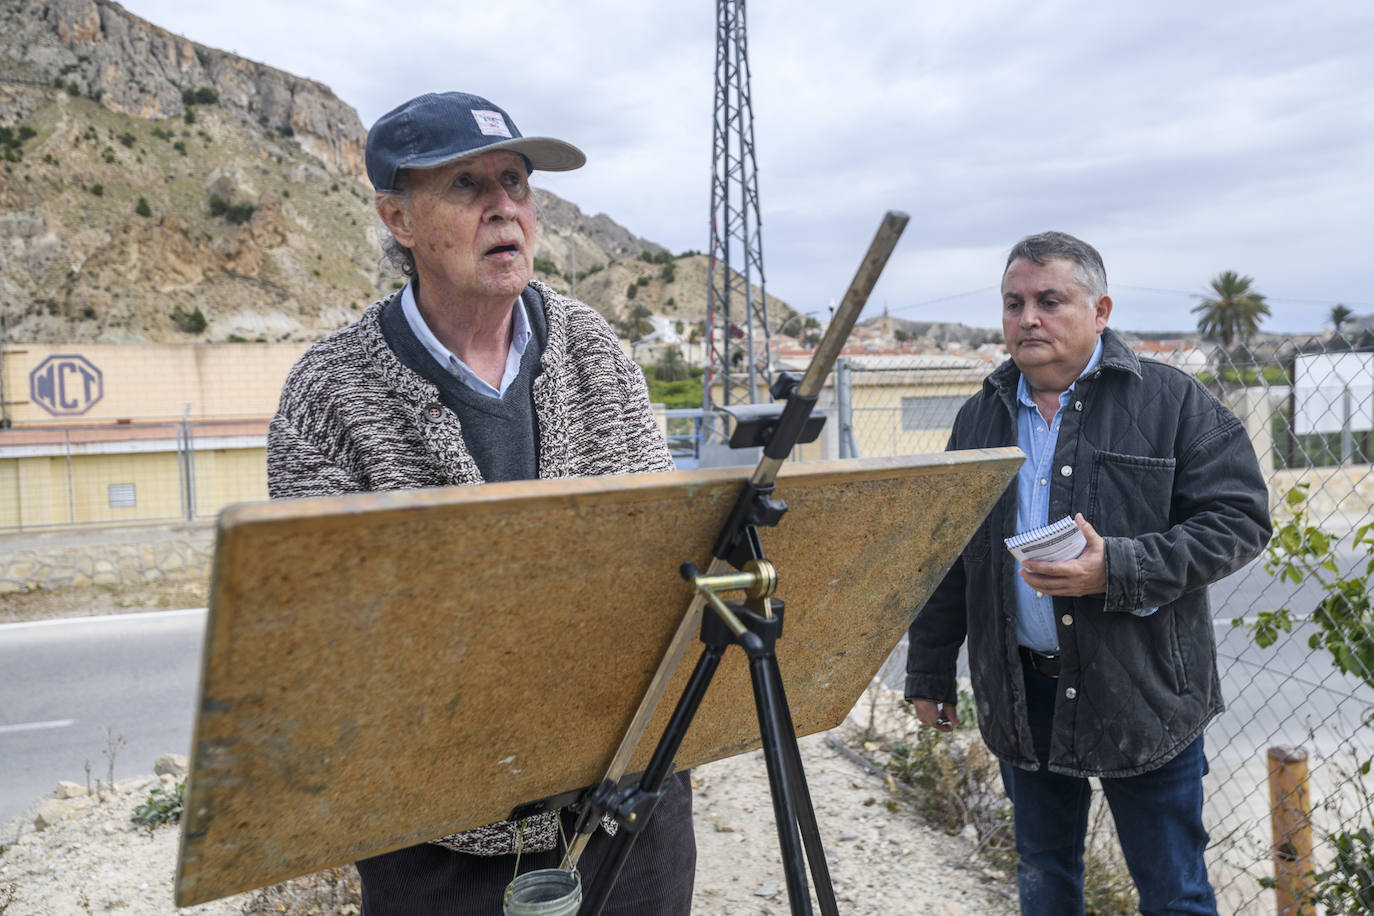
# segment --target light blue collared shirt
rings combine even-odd
[[[1048,506],[1052,467],[1063,411],[1076,384],[1060,395],[1058,409],[1048,427],[1035,404],[1023,375],[1019,380],[1017,390],[1018,411],[1017,416],[1018,447],[1028,456],[1018,472],[1017,534],[1048,524]],[[1017,575],[1016,582],[1018,644],[1040,652],[1059,653],[1059,642],[1054,619],[1053,598],[1034,590]],[[1080,378],[1097,368],[1102,356],[1103,347],[1100,335],[1095,349]],[[1144,617],[1156,612],[1157,606],[1130,611],[1137,616]]]
[[[523,355],[532,335],[522,299],[517,298],[513,308],[512,338],[500,387],[496,389],[480,377],[437,339],[420,313],[414,295],[413,282],[407,284],[401,294],[402,311],[412,331],[425,348],[443,368],[472,390],[485,396],[500,399],[518,375]]]

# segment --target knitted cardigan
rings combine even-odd
[[[382,336],[381,310],[400,300],[399,292],[370,306],[356,322],[311,345],[293,367],[284,384],[278,410],[269,427],[267,452],[269,493],[272,498],[315,497],[347,493],[483,483],[481,473],[465,445],[457,417],[441,403],[438,388],[400,363]],[[539,433],[537,448],[540,478],[564,478],[672,470],[673,462],[652,413],[642,371],[624,354],[606,321],[590,307],[532,280],[543,302],[549,335],[532,392]],[[505,821],[431,841],[458,851],[482,855],[511,854],[516,848],[517,824]],[[552,849],[559,838],[555,811],[528,819],[520,832],[520,847],[531,852]]]

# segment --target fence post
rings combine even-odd
[[[186,404],[184,410],[179,429],[179,440],[184,458],[184,470],[182,483],[185,518],[188,522],[195,519],[196,482],[195,478],[193,437],[189,419],[190,404]]]
[[[859,457],[853,430],[852,401],[852,371],[848,360],[840,357],[835,364],[835,390],[837,418],[839,423],[838,436],[839,457],[843,459]]]
[[[1276,746],[1268,749],[1269,783],[1275,876],[1276,911],[1279,916],[1301,916],[1315,912],[1310,898],[1311,875],[1314,870],[1307,753],[1303,748]]]

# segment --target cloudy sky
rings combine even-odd
[[[1374,313],[1374,9],[1369,0],[1164,0],[1127,4],[1071,0],[971,0],[962,4],[895,0],[753,0],[748,6],[748,41],[767,289],[801,311],[824,310],[843,293],[885,209],[905,210],[913,219],[864,314],[887,308],[900,317],[993,326],[998,320],[997,285],[1005,252],[1020,235],[1054,227],[1094,242],[1106,259],[1117,327],[1147,331],[1192,329],[1191,309],[1213,276],[1228,269],[1251,275],[1272,306],[1269,331],[1318,332],[1337,302],[1359,314]],[[242,0],[233,4],[192,4],[179,0],[127,0],[130,11],[188,38],[324,82],[357,110],[365,126],[405,98],[434,89],[460,89],[486,96],[508,110],[524,133],[556,135],[585,149],[590,164],[576,173],[539,175],[540,183],[591,213],[605,212],[632,231],[676,251],[708,247],[716,12],[711,0],[539,0],[514,6],[458,0]]]

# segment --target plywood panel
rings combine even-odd
[[[200,697],[178,872],[178,904],[189,905],[502,819],[518,804],[599,782],[690,601],[691,589],[676,572],[685,560],[707,569],[710,548],[750,469],[725,468],[612,478],[528,482],[255,504],[230,508],[220,517]],[[765,552],[778,568],[787,621],[776,651],[799,735],[839,725],[1019,465],[1020,451],[1001,449],[785,466],[775,493],[791,507],[779,527],[761,530]],[[678,755],[678,767],[693,766],[758,746],[758,732],[745,655],[731,648]],[[693,643],[629,771],[642,770],[701,649]]]

